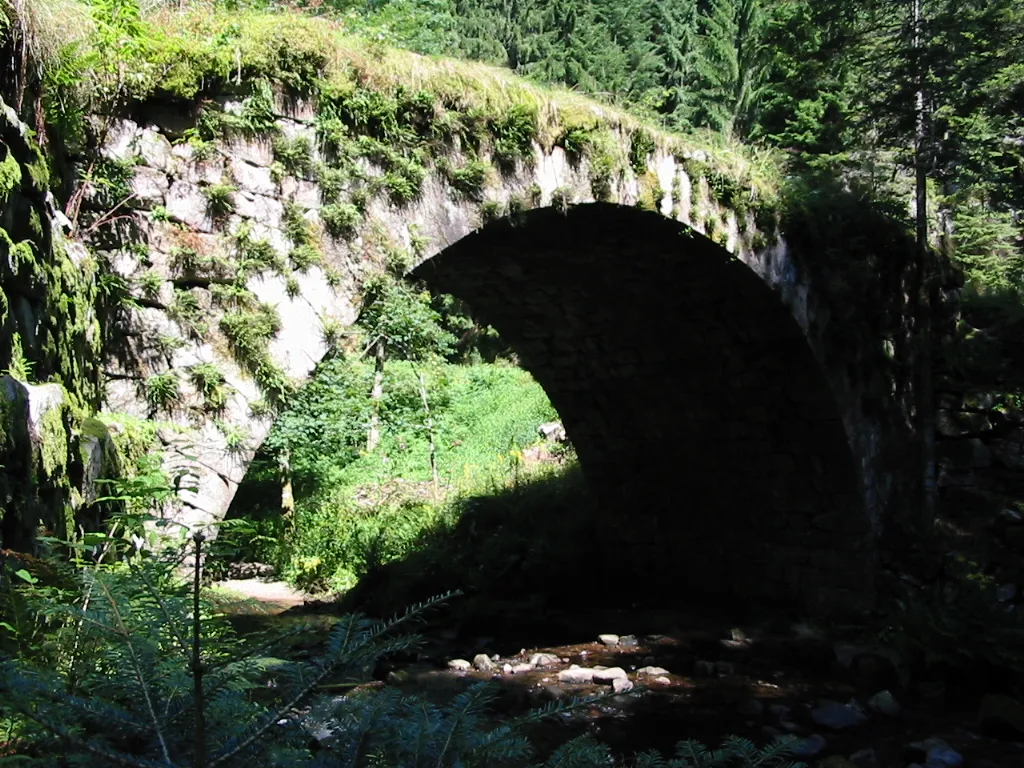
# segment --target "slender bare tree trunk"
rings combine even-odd
[[[929,154],[927,108],[925,96],[925,66],[922,60],[924,23],[922,0],[912,0],[913,48],[916,85],[915,104],[915,215],[917,269],[919,273],[918,317],[917,330],[920,346],[920,368],[918,401],[922,454],[922,521],[927,528],[935,518],[937,498],[934,389],[932,345],[933,306],[932,285],[934,278],[928,241],[927,180]]]
[[[289,527],[293,524],[295,507],[290,460],[290,453],[289,449],[283,449],[278,456],[278,475],[281,488],[281,508],[282,516]]]
[[[374,451],[380,442],[380,410],[383,394],[384,370],[386,355],[385,340],[379,339],[374,345],[375,372],[370,396],[372,409],[367,435],[366,451],[370,452]]]

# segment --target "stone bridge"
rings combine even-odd
[[[348,126],[347,147],[379,144],[353,158],[331,147],[313,102],[274,94],[270,125],[196,137],[211,113],[226,126],[244,119],[256,95],[226,94],[197,109],[145,103],[97,128],[108,186],[86,190],[78,233],[120,279],[123,296],[109,325],[104,360],[106,422],[116,425],[120,413],[162,421],[159,436],[169,466],[195,471],[197,489],[183,492],[176,517],[194,527],[222,519],[255,452],[272,426],[275,394],[307,377],[343,329],[357,320],[364,281],[386,269],[400,269],[437,291],[455,294],[510,342],[558,409],[584,469],[607,511],[605,555],[625,566],[699,590],[715,590],[855,609],[872,605],[885,528],[915,491],[912,468],[910,307],[905,305],[908,241],[843,224],[786,216],[776,194],[741,157],[660,134],[602,106],[585,106],[600,141],[557,129],[558,100],[540,106],[541,129],[511,159],[495,138],[472,150],[457,141],[410,172],[408,156],[390,157],[372,132]]]

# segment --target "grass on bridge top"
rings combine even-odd
[[[517,110],[534,118],[534,139],[547,148],[598,132],[616,133],[624,160],[633,136],[645,135],[664,151],[685,158],[703,149],[707,168],[749,189],[755,199],[776,199],[781,184],[782,162],[778,151],[744,145],[706,131],[684,136],[669,133],[627,112],[564,88],[537,84],[505,69],[470,61],[428,56],[394,48],[350,33],[342,21],[288,10],[227,12],[201,0],[191,0],[183,5],[176,0],[141,0],[142,12],[138,19],[120,11],[121,21],[115,25],[105,22],[82,0],[0,0],[0,38],[6,26],[24,30],[50,89],[63,91],[49,102],[61,109],[75,108],[82,113],[102,113],[125,101],[144,101],[158,95],[190,100],[262,79],[317,97],[343,98],[358,91],[432,100],[434,120],[473,118],[487,123]],[[122,0],[97,0],[97,6],[129,6]]]

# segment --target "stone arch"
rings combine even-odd
[[[548,207],[488,225],[419,265],[411,275],[468,302],[483,321],[498,329],[549,394],[576,447],[585,475],[604,503],[605,553],[633,573],[676,588],[798,600],[805,605],[866,604],[871,602],[872,528],[861,494],[858,468],[834,396],[799,323],[780,293],[744,262],[683,224],[635,208],[592,203],[561,212]]]

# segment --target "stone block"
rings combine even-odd
[[[170,186],[166,196],[166,207],[169,215],[196,230],[203,232],[211,232],[213,228],[213,222],[208,213],[208,201],[199,186],[183,181],[174,181]]]
[[[166,174],[160,170],[145,166],[138,166],[134,171],[131,188],[138,201],[151,205],[163,205],[170,187],[170,183]]]

